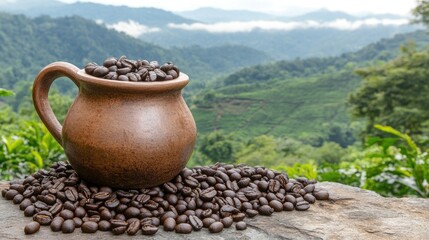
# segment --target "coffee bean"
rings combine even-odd
[[[310,205],[308,202],[304,201],[301,201],[297,203],[295,209],[296,207],[296,210],[300,211],[304,211],[309,209]]]
[[[14,204],[20,204],[24,199],[23,195],[19,194],[18,194],[14,196],[13,201]]]
[[[209,227],[212,223],[216,222],[216,220],[210,217],[206,217],[208,218],[205,218],[201,221],[203,221],[203,225],[205,228],[209,228]]]
[[[74,213],[72,211],[65,209],[60,212],[60,216],[66,220],[68,219],[72,219],[74,217]]]
[[[61,229],[62,233],[70,233],[74,232],[75,228],[75,224],[73,220],[69,219],[67,220],[65,220],[62,225]]]
[[[57,232],[61,230],[62,225],[64,221],[65,220],[61,217],[55,217],[52,221],[50,225],[50,229],[54,232]]]
[[[177,233],[184,234],[188,234],[192,232],[192,226],[189,224],[185,223],[181,223],[175,226],[175,232]]]
[[[115,58],[111,57],[109,58],[108,58],[103,62],[103,66],[107,67],[108,68],[114,65],[116,65],[117,61]]]
[[[19,194],[19,192],[17,190],[11,189],[7,191],[4,197],[7,199],[5,200],[12,200],[15,196]]]
[[[218,233],[222,231],[224,227],[222,223],[220,222],[213,222],[209,227],[209,231],[212,233]]]
[[[78,200],[78,193],[76,189],[77,188],[72,187],[65,190],[65,195],[68,200],[72,202],[74,202]]]
[[[172,231],[174,230],[176,225],[176,221],[171,217],[169,217],[165,219],[163,223],[163,227],[164,231]]]
[[[134,221],[130,223],[126,231],[128,235],[134,235],[139,231],[140,227],[140,221],[136,220],[138,221]]]
[[[129,78],[125,75],[119,75],[117,79],[120,81],[129,81]],[[122,231],[122,229],[119,229],[115,231],[119,232],[118,233]],[[121,232],[120,234],[122,234]]]
[[[259,208],[258,210],[259,214],[267,216],[270,216],[274,211],[275,210],[268,205],[264,205],[260,207]]]
[[[20,210],[22,211],[26,209],[26,208],[32,204],[31,200],[27,198],[25,198],[20,204]]]
[[[234,221],[232,217],[230,216],[228,217],[224,217],[226,218],[221,219],[222,225],[223,223],[224,228],[228,228],[232,225]]]
[[[104,202],[105,207],[107,207],[109,209],[114,209],[119,206],[120,202],[118,199],[114,198],[111,198],[109,199]]]
[[[85,67],[85,72],[88,74],[92,74],[94,71],[98,66],[96,63],[90,62],[92,63],[88,63]]]
[[[145,235],[153,235],[158,231],[158,227],[154,226],[150,224],[146,224],[141,227],[142,231],[142,234]]]
[[[77,228],[80,228],[83,223],[83,220],[81,218],[75,217],[74,216],[73,220],[75,224],[76,229]]]
[[[111,194],[108,192],[97,192],[99,193],[95,193],[93,196],[94,200],[99,201],[104,201],[110,198]]]
[[[246,215],[251,218],[256,217],[254,216],[258,215],[258,211],[257,211],[253,209],[247,209],[246,211]]]
[[[105,220],[101,220],[98,224],[98,229],[101,231],[109,231],[111,229],[111,225],[110,222],[109,222]]]
[[[283,210],[288,211],[292,211],[294,209],[294,205],[290,202],[287,202],[283,203]]]
[[[271,202],[270,200],[269,206],[273,208],[275,212],[281,212],[283,209],[283,205],[280,201],[276,200],[272,200]]]
[[[203,226],[203,222],[196,216],[189,216],[189,222],[191,226],[192,226],[195,231],[200,231]]]
[[[247,226],[246,222],[242,221],[238,222],[237,222],[235,226],[236,226],[236,230],[244,230],[248,227]]]
[[[232,218],[234,222],[236,222],[244,220],[245,216],[246,216],[245,213],[243,213],[239,212],[239,213],[231,215]]]
[[[30,217],[34,215],[36,211],[35,207],[32,205],[28,206],[24,211],[24,215],[27,217]]]
[[[126,232],[127,228],[127,226],[118,226],[120,227],[116,227],[112,229],[112,233],[115,235],[120,235]]]
[[[40,228],[40,224],[37,222],[34,221],[29,223],[25,226],[24,231],[24,233],[27,234],[27,235],[36,233]]]
[[[109,69],[103,66],[99,66],[97,67],[92,71],[91,75],[95,76],[96,77],[102,77],[106,75],[109,71]]]
[[[49,225],[51,222],[53,218],[52,214],[49,212],[44,210],[37,213],[33,216],[33,221],[35,221],[39,223],[41,225]]]
[[[140,214],[140,210],[138,208],[134,207],[130,207],[126,209],[124,213],[125,217],[127,218],[131,218],[136,217]]]
[[[315,194],[313,194],[316,199],[319,200],[328,200],[329,198],[329,193],[326,191],[323,190],[319,191],[313,193]]]
[[[95,233],[98,229],[98,224],[96,222],[86,221],[88,222],[84,222],[81,227],[81,231],[84,233]]]
[[[310,193],[306,194],[305,194],[303,198],[305,199],[303,200],[305,200],[311,204],[315,202],[316,200],[316,198]]]

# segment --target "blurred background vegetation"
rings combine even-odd
[[[31,98],[32,79],[43,66],[57,60],[68,61],[82,66],[89,61],[102,62],[107,56],[118,56],[127,51],[129,58],[144,58],[162,61],[172,60],[195,77],[183,94],[193,113],[198,127],[198,141],[188,166],[205,165],[221,162],[260,165],[288,173],[290,177],[302,176],[323,181],[332,181],[372,190],[386,196],[408,196],[429,197],[429,36],[422,30],[402,34],[370,44],[357,51],[345,53],[338,56],[273,61],[267,54],[242,46],[231,46],[204,48],[198,46],[166,49],[119,33],[77,16],[60,18],[41,17],[33,18],[0,12],[0,130],[0,179],[6,180],[27,175],[56,161],[65,159],[63,151],[40,121],[34,110]],[[59,119],[63,121],[77,91],[70,82],[60,80],[50,94],[50,101]],[[418,1],[418,6],[413,10],[415,22],[429,26],[429,1]]]

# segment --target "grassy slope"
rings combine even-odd
[[[204,133],[219,129],[245,136],[254,136],[265,134],[280,136],[302,137],[309,136],[324,136],[327,130],[325,123],[349,123],[350,119],[346,104],[348,94],[359,86],[361,80],[353,73],[356,67],[372,65],[378,60],[387,60],[397,55],[399,46],[410,39],[415,39],[419,46],[427,45],[429,39],[424,32],[417,32],[412,34],[402,35],[373,44],[357,52],[343,55],[339,57],[321,59],[316,59],[316,64],[311,65],[311,60],[300,60],[293,63],[283,61],[268,65],[261,65],[256,68],[262,78],[255,80],[257,74],[249,69],[244,69],[229,76],[223,81],[231,84],[219,84],[213,90],[218,94],[214,101],[208,101],[200,100],[190,108],[194,114],[199,132]],[[291,70],[290,65],[305,66],[301,69]],[[303,69],[308,70],[311,69],[310,73],[305,73]],[[235,83],[235,79],[241,79]]]

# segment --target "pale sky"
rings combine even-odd
[[[231,10],[239,9],[279,14],[295,15],[314,10],[325,8],[331,10],[348,12],[353,14],[372,13],[388,13],[404,15],[409,15],[411,10],[416,4],[416,0],[203,0],[182,0],[178,1],[174,0],[145,0],[141,1],[133,0],[85,0],[83,1],[115,5],[126,5],[132,7],[153,7],[171,11],[182,11],[193,10],[202,7],[213,7]],[[76,2],[76,0],[59,0],[67,3]]]

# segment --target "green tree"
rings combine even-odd
[[[276,140],[272,137],[266,135],[262,135],[249,140],[247,143],[237,154],[237,162],[255,166],[256,165],[260,165],[268,167],[278,166],[281,162],[282,157],[278,148]]]
[[[221,131],[214,131],[204,136],[199,147],[199,151],[213,162],[217,162],[234,163],[234,157],[233,159],[234,152],[233,141],[231,136],[225,134]]]
[[[429,77],[429,49],[422,51],[418,51],[411,45],[402,47],[402,54],[395,59],[379,66],[358,70],[357,72],[363,79],[362,86],[349,96],[349,102],[352,108],[353,116],[365,118],[367,121],[367,127],[363,135],[368,135],[373,133],[373,125],[378,124],[389,125],[402,132],[415,136],[423,136],[427,131],[427,126],[429,122],[429,113],[427,110],[429,107]]]
[[[429,1],[427,0],[417,0],[417,7],[413,9],[413,13],[414,17],[415,17],[413,21],[416,23],[421,23],[427,26],[429,26]]]

